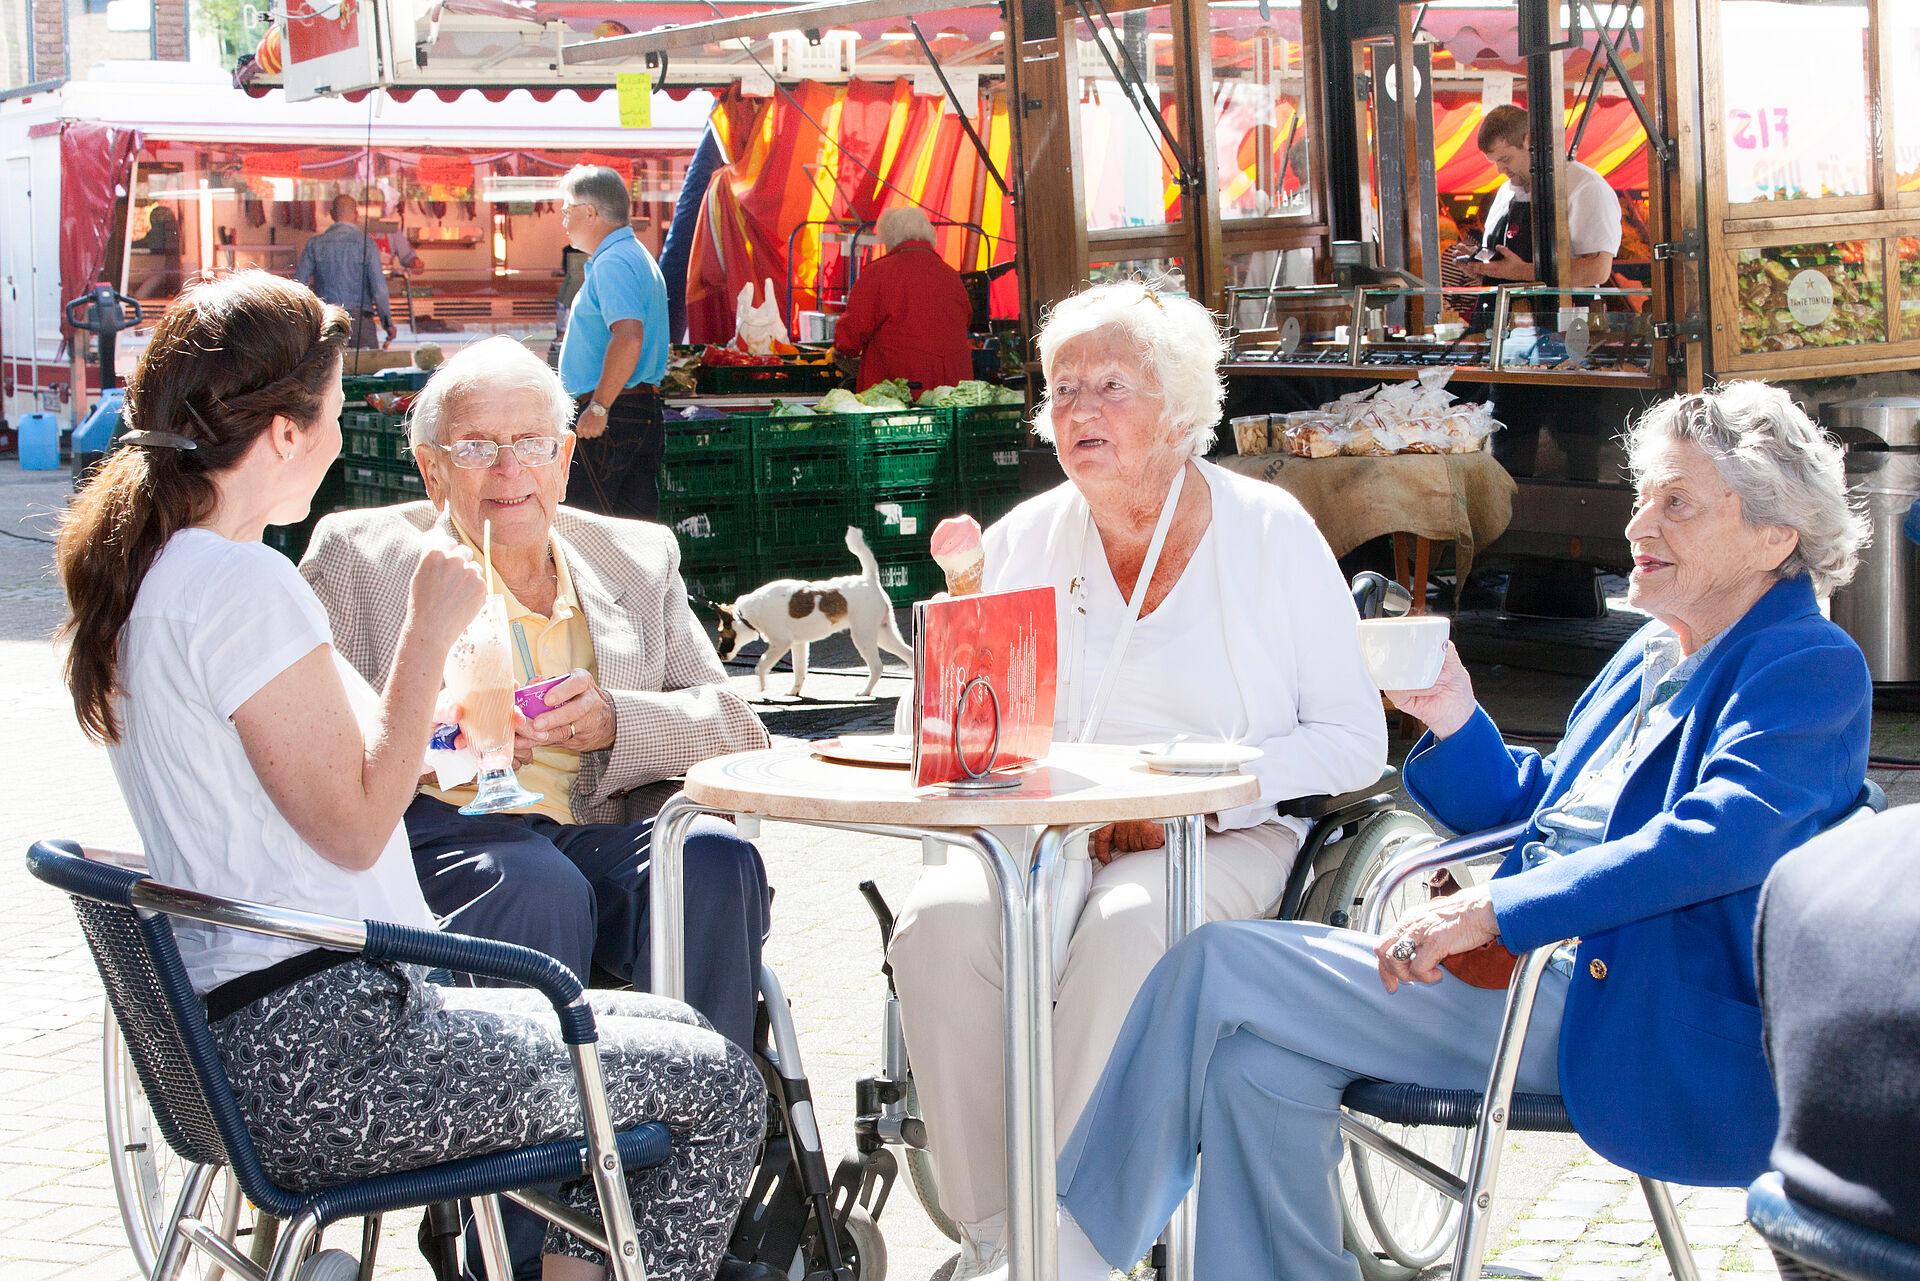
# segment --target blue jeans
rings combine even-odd
[[[426,901],[449,931],[520,944],[554,956],[585,980],[596,967],[643,989],[649,985],[649,877],[652,818],[629,824],[561,824],[541,815],[466,816],[435,798],[420,794],[404,815],[415,866]],[[770,925],[770,891],[759,851],[721,820],[704,817],[693,823],[684,848],[686,1000],[724,1036],[751,1052],[762,944]],[[512,1203],[503,1203],[503,1217],[517,1278],[538,1281],[545,1221]],[[477,1261],[477,1238],[468,1233],[468,1258]]]
[[[1060,1157],[1057,1170],[1061,1201],[1106,1260],[1124,1269],[1143,1256],[1199,1175],[1196,1278],[1283,1277],[1290,1281],[1360,1281],[1359,1266],[1343,1248],[1338,1180],[1340,1099],[1348,1083],[1365,1078],[1484,1090],[1506,995],[1444,976],[1437,985],[1404,984],[1390,996],[1379,979],[1372,951],[1374,935],[1298,922],[1232,921],[1205,925],[1166,954],[1150,974],[1133,1005],[1099,1083]],[[1558,1093],[1557,1050],[1568,979],[1551,971],[1542,979],[1517,1082],[1523,1092]]]

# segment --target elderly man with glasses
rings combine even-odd
[[[438,369],[412,410],[412,442],[430,501],[331,515],[320,522],[300,568],[329,610],[338,651],[378,688],[385,683],[404,618],[407,583],[422,549],[436,542],[462,542],[478,556],[490,524],[493,567],[506,594],[517,685],[564,676],[544,697],[549,709],[530,720],[515,712],[515,764],[521,783],[544,797],[523,811],[469,818],[456,811],[473,796],[471,784],[442,790],[427,776],[405,819],[422,888],[445,928],[528,945],[555,956],[584,978],[596,967],[638,984],[647,981],[647,888],[651,818],[643,818],[675,789],[668,781],[707,757],[767,745],[767,734],[749,705],[729,691],[713,646],[689,609],[672,534],[659,526],[587,513],[563,505],[574,442],[571,403],[551,369],[509,337],[495,337],[463,349]],[[748,1045],[768,894],[759,854],[722,823],[697,828],[687,847],[688,998],[724,1035]]]
[[[554,371],[512,339],[496,336],[461,350],[437,370],[411,411],[412,445],[430,500],[328,516],[319,523],[300,569],[329,611],[337,651],[377,688],[384,688],[400,637],[413,567],[429,545],[464,544],[479,558],[490,525],[492,566],[506,595],[517,686],[564,676],[545,696],[547,710],[530,719],[515,711],[515,767],[521,783],[544,798],[523,810],[476,817],[457,812],[475,793],[471,784],[441,789],[428,773],[404,818],[424,897],[446,929],[525,945],[557,957],[584,980],[595,967],[641,986],[648,981],[648,873],[653,809],[676,789],[670,781],[701,759],[767,745],[767,733],[750,707],[728,689],[720,659],[688,606],[674,535],[660,526],[588,513],[563,505],[574,446],[573,406]],[[687,999],[718,1031],[750,1048],[756,986],[771,897],[759,853],[722,821],[697,822],[685,848]],[[538,1223],[524,1240],[509,1216],[516,1261],[538,1257]]]

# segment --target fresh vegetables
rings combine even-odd
[[[807,405],[775,399],[772,403],[772,417],[789,417],[814,416],[816,411]]]
[[[983,381],[969,379],[952,386],[939,386],[924,392],[918,402],[921,406],[944,407],[961,407],[1023,403],[1025,398],[1020,392],[1007,388],[1000,388]]]
[[[913,404],[912,390],[905,378],[895,378],[878,382],[857,395],[861,402],[872,407],[890,409],[901,409]]]
[[[424,371],[431,371],[441,364],[444,358],[442,348],[436,343],[422,343],[413,352],[413,362],[416,367]]]
[[[816,414],[865,414],[901,408],[898,404],[877,406],[865,403],[853,393],[843,388],[836,388],[825,395],[815,407]]]

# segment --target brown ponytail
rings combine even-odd
[[[148,570],[173,534],[208,519],[218,497],[213,475],[235,466],[277,416],[310,426],[337,371],[351,325],[344,310],[324,303],[303,286],[259,270],[201,276],[168,308],[128,385],[124,414],[129,430],[167,432],[193,442],[193,450],[125,445],[114,452],[67,508],[54,555],[71,611],[60,632],[71,641],[65,673],[81,727],[96,741],[117,742],[120,727],[112,703],[117,677],[120,635]]]

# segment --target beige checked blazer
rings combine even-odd
[[[612,748],[584,753],[570,803],[576,822],[626,822],[629,791],[648,789],[638,812],[651,812],[672,788],[647,788],[715,755],[768,746],[768,733],[747,703],[727,688],[722,665],[707,634],[692,614],[680,574],[677,541],[665,527],[558,507],[553,528],[592,638],[600,685],[615,706],[616,730]],[[329,612],[336,648],[376,689],[383,688],[402,628],[412,574],[428,538],[456,540],[452,523],[425,500],[396,506],[337,513],[320,520],[299,568]]]

